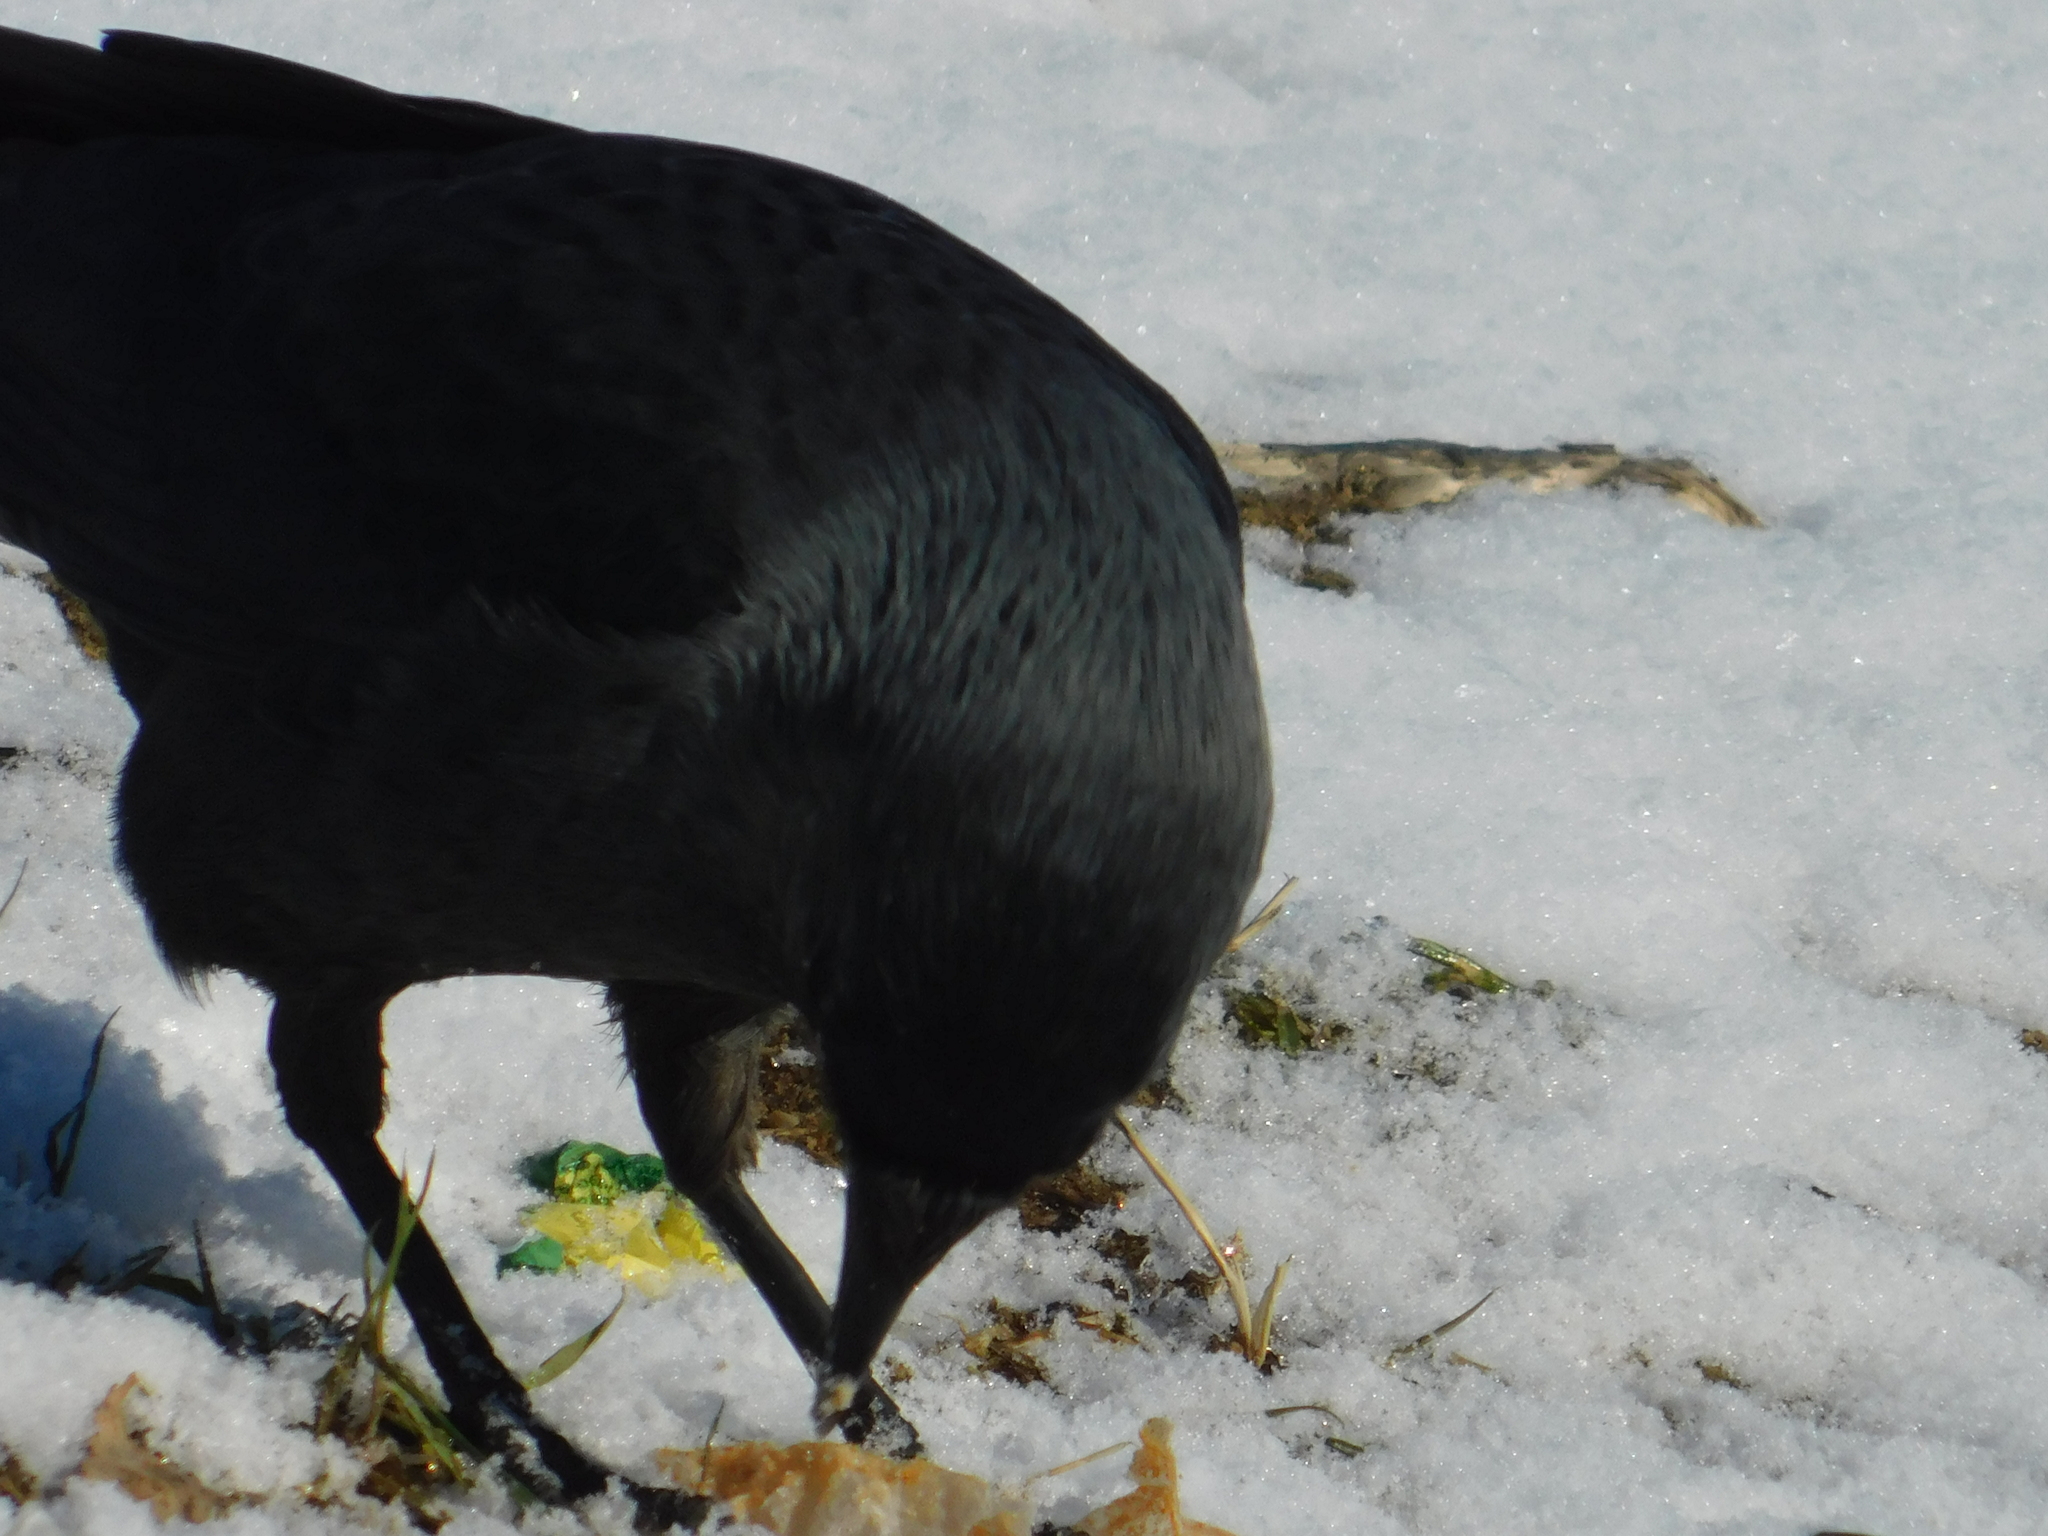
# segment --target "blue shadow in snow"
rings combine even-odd
[[[65,1196],[145,1243],[172,1241],[188,1253],[194,1219],[213,1231],[225,1226],[259,1243],[301,1271],[350,1273],[360,1265],[362,1235],[338,1200],[328,1195],[323,1174],[305,1166],[231,1175],[220,1156],[220,1132],[207,1122],[197,1093],[167,1097],[155,1059],[122,1041],[118,1017],[110,1030]],[[52,1000],[20,985],[0,992],[0,1179],[35,1197],[49,1192],[44,1150],[48,1128],[76,1103],[95,1039],[107,1019],[90,1004]],[[95,1240],[92,1258],[109,1264],[124,1256],[100,1253]]]

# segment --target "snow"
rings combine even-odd
[[[1205,994],[1174,1066],[1185,1110],[1143,1113],[1142,1130],[1219,1228],[1243,1227],[1256,1273],[1293,1254],[1273,1377],[1200,1347],[1223,1304],[1162,1300],[1123,1350],[1063,1323],[1043,1352],[1052,1388],[976,1377],[956,1340],[983,1302],[1111,1304],[1089,1246],[993,1222],[918,1293],[888,1348],[917,1371],[900,1396],[942,1461],[1016,1480],[1174,1418],[1189,1513],[1248,1535],[1320,1532],[2022,1532],[2048,1524],[2048,1062],[2021,1035],[2048,1026],[2048,710],[2035,683],[2048,645],[2048,544],[2039,537],[2048,307],[2038,149],[2048,125],[2048,12],[1947,1],[1715,5],[1096,0],[727,4],[0,0],[0,23],[73,36],[129,25],[270,49],[402,89],[479,97],[583,124],[741,143],[866,181],[928,212],[1063,299],[1183,399],[1213,437],[1300,441],[1416,436],[1511,446],[1594,439],[1694,456],[1766,517],[1762,533],[1719,528],[1650,494],[1481,495],[1448,511],[1371,520],[1331,562],[1360,583],[1346,598],[1249,571],[1280,793],[1265,890],[1297,873],[1303,893],[1239,966],[1354,1030],[1298,1060],[1244,1048]],[[0,1171],[26,1171],[0,1198],[0,1271],[41,1277],[84,1241],[95,1270],[203,1227],[224,1293],[249,1305],[328,1304],[353,1282],[360,1242],[338,1197],[280,1124],[262,1063],[263,1000],[230,978],[189,999],[164,974],[109,859],[105,820],[128,717],[16,564],[0,596],[1,869],[29,866],[0,937]],[[572,1136],[646,1145],[593,997],[557,984],[492,980],[417,989],[392,1009],[390,1153],[437,1175],[429,1219],[505,1356],[527,1369],[611,1307],[603,1279],[491,1275],[518,1228],[517,1157]],[[71,1299],[0,1285],[0,1440],[53,1490],[0,1532],[138,1530],[150,1517],[109,1486],[67,1481],[106,1389],[139,1371],[181,1459],[230,1486],[273,1490],[312,1476],[307,1357],[228,1359],[176,1301]],[[744,1285],[709,1278],[640,1305],[539,1402],[583,1446],[629,1469],[706,1433],[798,1437],[808,1396],[800,1369]],[[756,1190],[805,1259],[829,1275],[837,1246],[834,1178],[771,1146]],[[69,1198],[40,1201],[42,1129],[74,1100],[93,1032],[119,1008]],[[1408,934],[1463,948],[1529,989],[1474,1001],[1425,992]],[[1163,1277],[1200,1260],[1164,1194],[1142,1184],[1116,1223],[1149,1236]],[[1120,1456],[1033,1488],[1064,1519],[1122,1487]],[[241,1530],[353,1530],[367,1515],[273,1503],[235,1512]],[[1437,1349],[1384,1361],[1492,1290],[1491,1301]],[[484,1500],[449,1530],[500,1530],[506,1514]],[[1137,1163],[1113,1137],[1102,1163],[1136,1181]]]

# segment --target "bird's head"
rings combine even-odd
[[[1092,794],[1070,785],[907,783],[900,769],[860,819],[873,843],[851,857],[857,899],[834,902],[836,941],[814,957],[810,1014],[848,1163],[846,1240],[819,1412],[828,1419],[859,1380],[908,1295],[959,1240],[1037,1177],[1069,1166],[1090,1148],[1113,1110],[1160,1069],[1194,989],[1229,939],[1254,872],[1264,833],[1263,753],[1252,752],[1245,785],[1148,792],[1113,774]]]
[[[1270,767],[1228,487],[1185,420],[1084,345],[1062,352],[1034,344],[1015,353],[1035,361],[931,392],[817,507],[771,526],[745,604],[714,636],[728,681],[712,713],[730,750],[714,783],[735,807],[733,856],[711,863],[768,871],[745,930],[777,973],[759,989],[795,1000],[813,1025],[849,1168],[848,1229],[825,1384],[859,1379],[907,1295],[957,1241],[1034,1177],[1072,1164],[1165,1057],[1193,989],[1228,941],[1261,860],[1271,804]]]

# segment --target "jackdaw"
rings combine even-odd
[[[578,978],[605,986],[647,1123],[672,1179],[739,1261],[816,1377],[819,1424],[906,1453],[917,1442],[868,1370],[907,1295],[959,1239],[1036,1176],[1074,1161],[1167,1052],[1192,989],[1226,943],[1263,855],[1271,782],[1231,489],[1198,431],[1172,399],[1062,306],[925,218],[858,184],[736,148],[580,130],[471,103],[396,95],[261,54],[122,31],[93,48],[0,30],[0,536],[40,554],[104,627],[115,678],[140,721],[115,806],[119,857],[167,961],[183,975],[231,968],[272,994],[269,1051],[285,1116],[386,1251],[400,1186],[376,1139],[384,1107],[381,1011],[411,983],[484,972]],[[809,1023],[848,1162],[846,1243],[830,1306],[746,1193],[761,1021],[789,1004]],[[396,1281],[461,1427],[550,1500],[584,1498],[609,1474],[536,1416],[422,1230]]]

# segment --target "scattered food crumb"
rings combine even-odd
[[[1139,1486],[1132,1492],[1084,1516],[1072,1528],[1082,1536],[1231,1536],[1219,1527],[1184,1518],[1180,1512],[1177,1463],[1170,1446],[1171,1421],[1162,1417],[1147,1420],[1141,1430],[1141,1443],[1131,1462],[1130,1475]]]
[[[678,1486],[700,1492],[728,1505],[734,1518],[782,1536],[1026,1536],[1028,1509],[1022,1500],[978,1478],[922,1460],[904,1462],[844,1444],[814,1441],[785,1446],[755,1441],[698,1450],[657,1450],[654,1461]]]
[[[25,1504],[35,1499],[39,1490],[39,1479],[13,1452],[6,1452],[0,1459],[0,1496],[11,1500],[18,1504]]]

